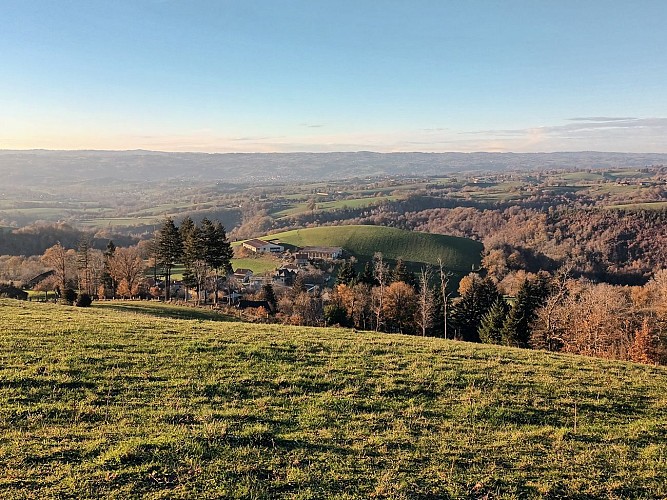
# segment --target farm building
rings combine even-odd
[[[305,247],[299,250],[299,254],[305,255],[309,260],[320,259],[328,260],[333,259],[341,258],[343,255],[343,249],[340,247]]]
[[[242,243],[243,247],[255,253],[280,253],[284,251],[284,247],[283,246],[257,239],[252,239],[246,241]]]

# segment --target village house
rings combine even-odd
[[[298,252],[295,255],[295,263],[298,267],[299,266],[307,265],[309,261],[308,255],[306,253]]]
[[[281,253],[284,251],[284,247],[273,243],[264,241],[259,239],[252,239],[246,241],[242,243],[243,248],[245,248],[255,253]]]
[[[233,277],[240,283],[245,284],[249,283],[250,278],[254,275],[251,269],[239,268],[234,271]]]
[[[273,282],[285,286],[292,286],[295,278],[299,270],[291,266],[285,266],[276,270],[273,277]]]

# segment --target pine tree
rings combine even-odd
[[[190,217],[185,217],[180,225],[179,230],[183,244],[183,262],[185,269],[183,276],[183,282],[187,288],[196,288],[197,292],[197,303],[199,303],[199,299],[203,285],[208,269],[203,259],[203,255],[204,251],[202,233],[201,229],[196,226]],[[186,301],[187,299],[187,290],[186,292]]]
[[[303,273],[299,272],[295,276],[293,281],[291,295],[296,296],[301,293],[306,292],[307,289]]]
[[[452,323],[456,333],[456,337],[466,341],[480,342],[478,331],[482,318],[497,300],[501,297],[494,282],[487,278],[482,279],[477,275],[471,275],[469,281],[469,286],[466,287],[461,297],[451,308]]]
[[[481,342],[493,344],[501,344],[502,336],[501,334],[508,310],[507,304],[503,298],[499,297],[488,311],[482,318],[478,332]]]
[[[158,235],[157,260],[164,271],[165,283],[165,300],[169,300],[171,296],[170,292],[171,284],[171,272],[173,268],[179,261],[182,257],[182,243],[181,238],[172,218],[167,218],[163,224]]]
[[[413,273],[408,270],[406,265],[402,258],[398,258],[396,262],[393,272],[391,274],[391,282],[403,282],[409,285],[415,289],[417,285],[417,282]]]
[[[217,305],[219,286],[219,274],[222,272],[226,273],[231,272],[231,260],[233,253],[231,246],[227,238],[225,229],[219,221],[212,222],[208,219],[204,218],[201,223],[201,230],[203,246],[203,260],[214,272],[214,301]]]
[[[546,294],[545,284],[540,281],[533,283],[528,280],[524,280],[520,287],[515,300],[506,318],[501,331],[502,343],[505,345],[519,347],[528,347],[531,334],[531,325],[535,318],[536,310],[543,304]]]
[[[373,273],[373,267],[370,261],[365,264],[363,273],[358,277],[358,281],[363,284],[371,286],[375,286],[377,283]]]
[[[343,284],[352,286],[356,283],[357,279],[357,274],[351,262],[347,261],[341,265],[338,275],[337,280],[337,284]]]

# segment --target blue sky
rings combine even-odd
[[[171,151],[583,151],[667,152],[667,2],[643,0],[637,2],[548,0],[336,0],[207,1],[189,0],[1,0],[0,5],[0,149],[149,149]]]

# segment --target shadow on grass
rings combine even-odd
[[[96,306],[123,312],[129,312],[147,315],[162,318],[210,321],[238,321],[237,319],[214,310],[186,306],[166,305],[154,303],[130,303],[124,302],[122,303],[106,303]]]

